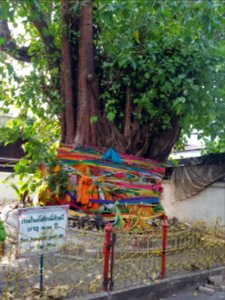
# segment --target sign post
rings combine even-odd
[[[40,291],[43,291],[43,268],[44,256],[42,253],[40,256]]]
[[[43,278],[44,258],[44,254],[56,251],[60,249],[65,245],[66,241],[66,237],[68,222],[68,205],[61,206],[40,207],[36,208],[24,208],[18,210],[18,225],[17,248],[17,257],[25,257],[35,255],[40,255],[40,260],[39,264],[40,268],[40,290],[43,291]]]

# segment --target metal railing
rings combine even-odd
[[[177,274],[183,274],[188,272],[207,269],[225,264],[225,232],[224,227],[218,225],[210,231],[200,224],[193,226],[178,223],[166,225],[164,220],[164,226],[157,222],[151,231],[143,232],[119,231],[108,226],[105,231],[93,231],[69,228],[65,247],[58,252],[44,254],[43,271],[43,290],[40,290],[40,255],[30,256],[23,258],[16,258],[16,245],[8,240],[0,243],[0,299],[22,299],[40,294],[52,297],[57,294],[60,298],[72,296],[80,297],[103,290],[110,291],[145,284],[149,284],[157,280]]]

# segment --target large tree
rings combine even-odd
[[[138,0],[134,1],[118,0],[61,0],[37,1],[4,0],[1,6],[0,12],[1,90],[2,109],[6,111],[11,104],[20,109],[19,117],[8,125],[8,130],[4,129],[4,139],[14,138],[19,135],[28,140],[26,150],[35,153],[41,159],[51,143],[57,139],[60,126],[61,142],[65,144],[113,147],[120,151],[159,160],[166,159],[179,138],[195,129],[215,146],[219,144],[220,151],[224,151],[224,113],[225,109],[224,98],[224,31],[225,23],[224,19],[225,5],[223,1],[152,1]],[[18,75],[16,66],[8,58],[9,56],[25,65],[31,66],[27,75]]]

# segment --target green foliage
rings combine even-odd
[[[7,19],[11,27],[20,28],[16,35],[12,29],[12,36],[18,46],[29,45],[29,52],[32,57],[30,65],[18,61],[14,62],[2,52],[0,52],[0,108],[5,114],[13,109],[19,114],[15,119],[10,120],[6,126],[0,128],[0,141],[6,144],[13,142],[19,139],[24,141],[24,149],[26,156],[16,165],[15,170],[19,177],[19,185],[14,187],[19,197],[27,190],[32,193],[41,185],[43,180],[40,174],[39,167],[42,163],[47,163],[55,157],[56,149],[59,143],[60,131],[58,116],[61,110],[61,102],[59,90],[59,70],[55,63],[59,58],[60,36],[60,17],[58,8],[56,8],[59,2],[46,1],[45,3],[37,1],[18,1],[4,1],[4,5],[0,8],[2,13],[1,19]],[[33,20],[40,20],[42,16],[49,25],[43,34],[52,37],[56,51],[48,53],[39,33],[33,23]],[[49,12],[49,4],[55,9]],[[37,9],[31,8],[32,3]]]
[[[1,219],[0,222],[0,242],[5,241],[6,237],[6,233],[3,221]]]
[[[64,171],[63,166],[58,164],[58,162],[53,161],[47,165],[48,171],[48,175],[46,179],[47,186],[49,190],[50,190],[52,195],[56,195],[60,198],[58,199],[64,199],[66,191],[68,190],[68,184],[69,182],[68,173]],[[55,171],[55,167],[58,166],[59,166],[59,169],[56,173]]]
[[[183,135],[189,134],[191,130],[197,129],[202,136],[208,136],[207,144],[211,147],[211,140],[217,151],[224,151],[224,123],[222,115],[225,109],[224,92],[225,67],[224,62],[225,47],[224,38],[225,20],[223,15],[224,11],[224,3],[217,1],[110,1],[105,2],[98,0],[95,17],[100,28],[97,46],[102,65],[101,86],[103,91],[102,96],[107,114],[113,110],[113,119],[123,127],[123,116],[121,112],[125,106],[125,86],[131,87],[133,100],[132,121],[145,125],[152,124],[155,132],[160,132],[171,126],[171,120],[176,115],[179,119]],[[209,147],[210,151],[215,149]]]
[[[96,115],[92,115],[94,116],[91,116],[90,121],[92,123],[96,123],[98,121],[98,117]]]

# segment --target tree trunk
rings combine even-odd
[[[179,119],[178,117],[174,117],[171,122],[171,127],[163,131],[160,131],[157,135],[156,133],[152,135],[151,141],[149,144],[148,150],[145,156],[156,160],[163,161],[169,156],[173,147],[179,138],[181,130],[180,126],[179,125]]]
[[[126,149],[129,149],[131,142],[131,109],[131,89],[128,85],[128,87],[126,87],[126,100],[125,113],[124,136],[126,140]]]
[[[94,62],[93,39],[93,33],[92,10],[92,0],[83,0],[80,5],[80,23],[79,27],[80,31],[79,43],[78,66],[78,86],[77,109],[77,120],[76,124],[75,145],[89,145],[96,146],[96,127],[95,123],[90,123],[90,117],[96,115],[96,103],[94,95],[92,91],[90,83],[95,76],[94,71]]]
[[[61,127],[62,131],[61,136],[61,142],[68,144],[72,144],[74,139],[74,126],[75,124],[73,100],[72,84],[71,63],[71,52],[70,45],[68,39],[66,35],[66,31],[68,23],[67,16],[66,14],[68,9],[68,5],[67,0],[61,0],[62,10],[62,35],[61,58],[61,68],[60,72],[61,82],[61,95],[63,103],[61,118],[62,125]]]

